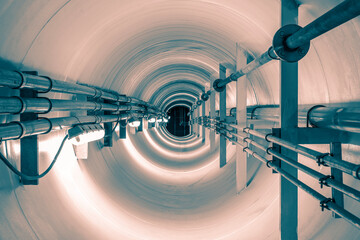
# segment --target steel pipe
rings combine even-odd
[[[360,14],[360,1],[356,0],[346,0],[318,18],[304,27],[304,29],[296,25],[287,25],[279,29],[274,36],[273,42],[273,46],[254,60],[238,71],[232,74],[228,77],[224,79],[218,79],[214,81],[213,86],[214,89],[219,92],[223,91],[228,83],[235,81],[239,78],[247,74],[274,59],[278,59],[289,62],[296,62],[303,58],[307,53],[309,49],[311,40],[356,17]]]
[[[329,31],[350,20],[360,15],[360,0],[346,0],[341,3],[315,20],[303,28],[298,31],[287,38],[285,42],[287,47],[291,49],[295,49],[309,42],[313,39]]]
[[[46,113],[53,111],[71,111],[78,110],[101,111],[110,111],[115,112],[131,110],[144,110],[144,107],[134,107],[127,105],[118,105],[103,103],[87,101],[58,100],[54,99],[42,98],[31,98],[9,97],[0,97],[0,113],[8,113],[15,114],[27,112]]]
[[[228,130],[223,128],[223,130],[233,136],[241,138],[243,142],[247,142],[247,143],[260,149],[264,151],[268,154],[272,155],[287,163],[300,170],[312,177],[319,180],[318,181],[327,186],[332,187],[342,192],[355,200],[360,201],[360,193],[359,191],[348,186],[344,184],[322,174],[304,165],[285,156],[278,152],[264,146],[247,137],[244,137]],[[232,137],[227,139],[241,146],[245,149],[247,147],[237,141],[233,141]]]
[[[84,116],[73,117],[51,118],[45,118],[37,120],[20,122],[12,122],[4,124],[0,124],[0,139],[5,140],[18,139],[27,136],[42,134],[45,134],[55,130],[63,129],[77,124],[92,123],[96,123],[115,122],[124,119],[128,118],[129,116],[133,116],[142,117],[144,114],[128,111],[130,112],[113,115],[106,115]]]
[[[305,125],[307,120],[308,120],[310,124],[316,127],[323,128],[327,128],[345,131],[360,133],[360,107],[347,107],[335,106],[339,104],[333,104],[326,107],[319,105],[300,105],[298,114],[299,118],[299,123]],[[260,105],[258,106],[249,106],[247,109],[247,119],[254,119],[267,120],[276,122],[279,121],[279,105]],[[237,128],[237,126],[233,124],[223,123],[235,128]]]
[[[295,185],[309,194],[316,199],[320,201],[320,205],[322,209],[326,209],[336,213],[347,221],[352,224],[356,227],[360,229],[360,219],[356,216],[339,206],[335,203],[330,200],[332,199],[327,198],[310,187],[287,172],[282,169],[271,161],[269,161],[255,152],[246,147],[245,146],[244,151],[248,153],[268,166],[276,171],[282,176]]]
[[[159,112],[160,111],[156,107],[149,104],[142,100],[133,97],[129,97],[115,93],[108,92],[98,88],[90,86],[56,80],[45,76],[40,76],[24,73],[17,71],[12,71],[0,69],[0,86],[8,87],[15,89],[27,88],[35,90],[41,92],[48,92],[50,91],[67,93],[74,94],[82,94],[91,97],[96,98],[100,98],[116,102],[130,102],[141,105],[145,106]]]
[[[285,162],[302,171],[312,177],[318,180],[323,184],[336,189],[342,192],[352,198],[358,201],[360,201],[360,192],[331,178],[324,175],[298,162],[291,159],[272,149],[267,149],[267,153],[276,157]]]
[[[328,154],[325,154],[305,147],[300,145],[295,144],[274,136],[267,134],[262,133],[258,131],[247,128],[245,127],[243,131],[252,135],[266,140],[277,144],[298,153],[316,161],[320,164],[331,167],[336,168],[348,174],[353,176],[355,178],[360,179],[360,165],[358,165],[339,159],[333,157]]]

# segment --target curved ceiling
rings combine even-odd
[[[134,134],[129,130],[127,140],[115,139],[113,148],[104,148],[100,142],[89,144],[89,157],[85,160],[77,160],[71,145],[67,143],[53,172],[41,181],[39,186],[23,186],[4,167],[0,167],[0,235],[7,239],[258,239],[279,239],[279,190],[278,176],[256,161],[248,162],[249,187],[240,194],[236,194],[234,162],[235,147],[228,143],[228,165],[219,169],[218,147],[211,149],[208,141],[204,142],[194,135],[184,138],[173,138],[163,129],[159,128]],[[210,80],[218,77],[219,62],[228,67],[229,73],[234,71],[236,44],[255,57],[267,50],[280,23],[280,0],[204,0],[94,1],[21,1],[3,0],[0,6],[0,67],[13,69],[34,70],[57,79],[94,85],[143,99],[164,109],[180,103],[190,106],[202,93],[210,88]],[[360,101],[359,66],[360,60],[360,22],[357,18],[313,41],[308,55],[299,62],[299,103],[309,104]],[[301,191],[299,197],[299,239],[350,239],[360,235],[359,231],[340,219],[334,220],[328,212],[321,212],[316,201]],[[279,91],[279,64],[273,61],[248,75],[248,105],[278,103]],[[300,7],[299,25],[305,25],[341,1],[339,0],[303,0]],[[40,136],[40,166],[44,169],[55,153],[64,133]],[[1,147],[14,162],[19,162],[19,142],[8,142]],[[343,145],[344,158],[359,163],[360,148],[350,145]],[[229,84],[227,98],[228,107],[235,107],[235,84]],[[360,210],[357,204],[346,198],[346,206],[359,215]],[[325,192],[329,189],[318,189],[318,184],[300,174],[300,178],[316,189]],[[65,94],[51,94],[54,98],[70,98]],[[348,184],[355,186],[355,181],[345,178]],[[47,116],[61,116],[68,113],[55,113]],[[327,152],[326,146],[315,146]],[[307,161],[300,157],[298,161]]]

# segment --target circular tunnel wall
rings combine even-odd
[[[248,163],[249,187],[237,194],[235,180],[235,147],[229,142],[227,148],[228,165],[219,169],[219,148],[210,148],[207,131],[205,141],[193,134],[182,137],[171,136],[163,126],[138,132],[128,128],[126,139],[119,139],[116,131],[113,148],[105,148],[101,141],[89,144],[87,159],[77,159],[71,144],[66,144],[53,171],[36,186],[24,186],[4,166],[0,166],[0,235],[5,239],[279,239],[279,177],[254,159]],[[236,43],[254,58],[268,49],[280,23],[280,0],[210,1],[40,1],[3,1],[0,7],[1,32],[0,47],[1,67],[14,70],[36,70],[55,79],[93,85],[145,100],[164,110],[179,104],[191,106],[202,93],[210,89],[210,81],[219,77],[219,62],[228,68],[228,74],[234,71]],[[360,102],[359,76],[360,22],[358,18],[312,41],[310,53],[299,63],[299,104]],[[352,239],[360,234],[358,230],[341,219],[333,219],[330,212],[321,212],[317,201],[299,190],[299,239]],[[279,103],[279,63],[271,62],[248,75],[248,105]],[[299,0],[299,25],[305,25],[341,1],[335,0]],[[40,169],[45,169],[54,155],[65,132],[60,132],[39,136]],[[2,151],[19,167],[19,141],[9,141],[2,144]],[[343,145],[343,158],[359,164],[360,149],[353,145]],[[235,107],[235,82],[228,85],[227,107]],[[319,189],[317,182],[299,173],[299,178],[319,191],[329,194],[330,189]],[[344,204],[356,214],[360,215],[359,205],[346,197]],[[51,93],[49,97],[72,99],[69,94]],[[353,180],[344,176],[344,182],[359,189]],[[68,116],[64,113],[48,113],[47,117]],[[2,116],[2,122],[10,122],[15,116]],[[4,94],[16,94],[16,90],[1,89]],[[327,146],[317,144],[316,149],[326,151]],[[299,161],[311,164],[307,159],[299,157]],[[329,169],[320,169],[324,174]]]

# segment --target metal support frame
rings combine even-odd
[[[35,136],[27,136],[20,139],[20,161],[21,173],[32,176],[35,176],[39,174],[38,157],[39,159],[38,144],[38,136],[34,135]],[[32,121],[38,119],[38,115],[35,113],[21,113],[20,116],[20,121]],[[37,97],[37,92],[30,89],[20,89],[20,97],[30,97],[32,98]],[[21,178],[21,183],[24,185],[38,185],[39,181],[38,179],[31,179]]]
[[[106,122],[108,123],[104,123],[104,125],[105,135],[103,139],[104,143],[104,147],[112,147],[113,145],[113,130],[112,132],[113,127],[113,123],[111,122]],[[104,115],[111,115],[111,112],[107,111],[104,111]],[[104,103],[111,103],[107,100],[104,100]]]
[[[332,188],[332,198],[336,204],[340,206],[340,207],[344,207],[344,194],[340,191],[334,188]],[[330,152],[334,157],[342,159],[342,154],[341,143],[330,143]],[[343,175],[341,170],[335,168],[331,168],[331,177],[335,180],[341,183],[343,183]],[[340,218],[340,216],[338,214],[334,213],[331,215],[335,218]]]
[[[204,144],[206,140],[205,131],[205,127],[203,122],[204,120],[205,114],[206,116],[205,107],[205,103],[203,100],[201,105],[202,119],[202,141]]]
[[[209,112],[210,119],[214,119],[215,117],[216,112],[215,109],[216,91],[213,90],[213,84],[214,80],[212,77],[210,84],[211,90],[212,92],[210,96],[210,114]],[[210,149],[215,149],[215,131],[210,131]]]
[[[247,78],[244,77],[236,81],[236,118],[237,126],[241,128],[247,127]],[[243,190],[247,187],[247,168],[248,154],[244,152],[242,147],[237,145],[236,148],[236,184],[237,194]],[[247,64],[247,54],[243,51],[237,43],[236,46],[236,71]]]
[[[298,63],[289,63],[281,60],[280,65],[280,118],[281,138],[289,141],[293,141],[293,136],[289,132],[290,129],[297,128],[298,124]],[[280,179],[280,235],[282,240],[294,240],[298,239],[297,228],[298,230],[298,187],[286,178],[282,176]],[[298,14],[298,7],[295,2],[291,1],[294,4],[289,4],[289,0],[281,0],[281,26],[284,26],[288,24],[297,24]],[[296,179],[298,178],[298,169],[282,161],[281,165],[281,169],[287,172]],[[282,154],[297,161],[297,153],[287,149],[281,148]]]
[[[360,2],[357,0],[346,0],[341,3],[303,28],[297,25],[297,21],[291,21],[281,25],[282,27],[275,33],[272,46],[265,52],[253,61],[238,71],[232,74],[227,78],[214,80],[214,89],[220,92],[224,90],[224,88],[229,82],[234,81],[243,76],[274,59],[280,59],[289,62],[297,62],[306,55],[310,47],[310,41],[315,38],[358,16],[360,13]],[[298,5],[292,0],[287,0],[288,3],[282,3],[282,6],[290,9]]]
[[[120,120],[119,123],[119,139],[126,139],[126,134],[127,136],[126,130],[127,132],[127,121],[125,118],[124,120]]]
[[[220,100],[219,108],[220,116],[220,122],[225,122],[226,118],[226,88],[224,91],[220,92],[219,100]],[[226,165],[227,160],[226,157],[226,138],[222,133],[220,136],[220,168],[221,168]],[[222,78],[226,77],[226,67],[221,64],[219,66],[219,74],[220,78]]]

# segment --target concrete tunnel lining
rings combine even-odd
[[[2,201],[0,211],[0,237],[6,239],[279,239],[279,177],[257,161],[249,162],[248,171],[252,177],[248,189],[236,195],[234,162],[235,148],[229,143],[227,147],[229,164],[224,168],[218,169],[218,148],[211,150],[208,142],[203,143],[193,136],[187,139],[169,139],[162,129],[127,135],[127,140],[116,140],[112,148],[103,148],[100,142],[89,144],[89,159],[77,161],[71,145],[67,143],[53,171],[36,186],[22,186],[16,177],[3,166],[0,169],[0,197]],[[0,45],[1,67],[10,69],[35,70],[57,79],[94,85],[153,102],[159,106],[183,99],[197,98],[203,91],[197,86],[210,87],[210,78],[217,78],[219,63],[235,64],[235,44],[239,43],[250,55],[257,56],[267,49],[280,24],[280,0],[208,1],[51,1],[19,1],[3,0],[0,9],[1,32]],[[308,55],[299,62],[299,104],[360,102],[359,66],[360,60],[360,20],[357,18],[312,41]],[[332,219],[330,212],[321,212],[316,201],[299,190],[299,239],[343,239],[360,238],[360,232],[342,219]],[[278,103],[279,89],[279,64],[273,61],[248,75],[248,105]],[[304,25],[342,1],[337,0],[301,0],[299,24]],[[46,168],[56,151],[64,132],[40,136],[40,168]],[[9,141],[1,147],[15,163],[19,165],[19,141]],[[347,160],[359,164],[360,147],[352,145],[343,145],[343,155]],[[299,172],[299,178],[320,192],[328,193],[330,189],[319,189],[317,182]],[[345,206],[360,216],[360,205],[351,199],[345,197]],[[235,84],[229,84],[227,100],[229,106],[235,106]],[[355,181],[345,176],[343,181],[355,188],[360,189]],[[53,98],[71,98],[69,94],[49,93]],[[65,116],[69,113],[48,113],[49,117]],[[2,122],[9,122],[15,117],[2,117]],[[327,151],[325,146],[318,144],[317,149]],[[299,162],[310,163],[303,157],[299,157]],[[158,91],[167,82],[169,87]],[[325,168],[320,172],[327,173]],[[315,163],[312,167],[318,169]]]

